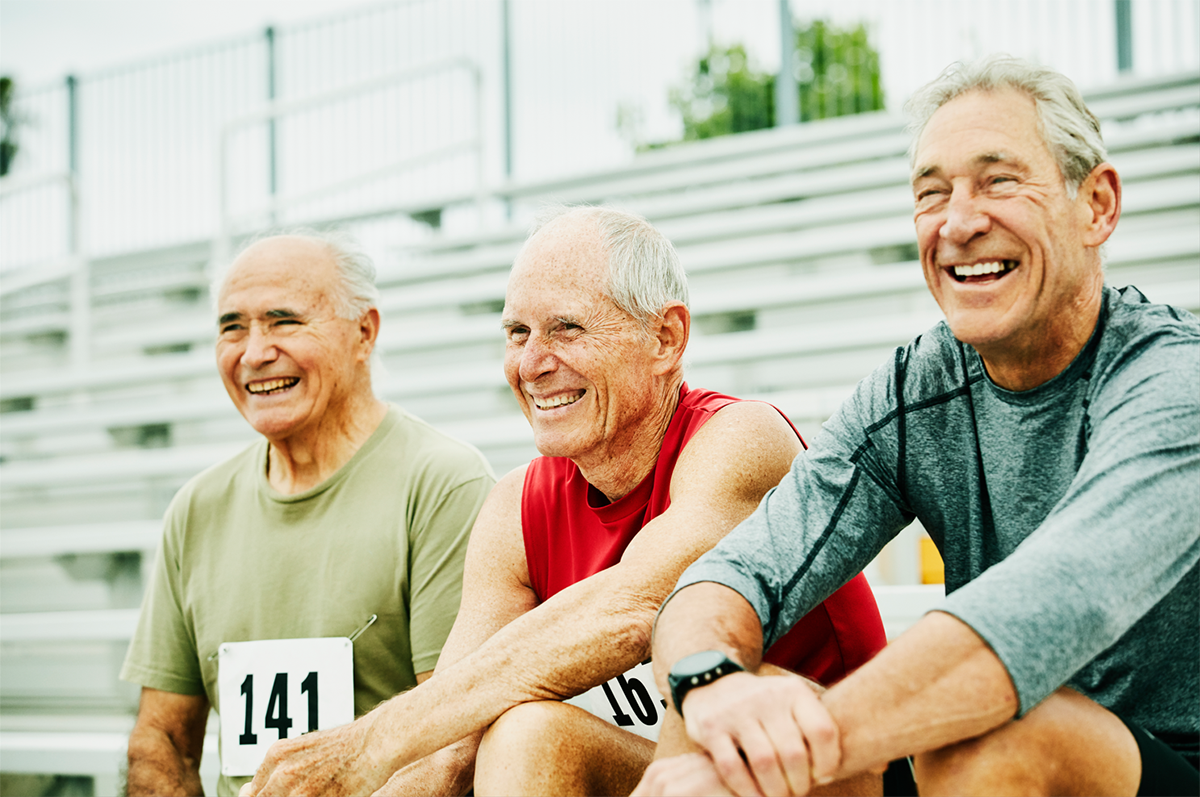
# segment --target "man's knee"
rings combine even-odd
[[[557,701],[536,701],[520,704],[508,710],[497,719],[484,734],[479,753],[480,758],[489,755],[507,755],[503,751],[534,751],[558,745],[564,738],[563,728],[571,723],[569,714],[578,709]]]
[[[1069,688],[1061,689],[1020,720],[1011,721],[979,737],[965,740],[915,756],[916,775],[922,794],[1136,794],[1140,772],[1140,758],[1135,741],[1120,719],[1099,705]]]
[[[589,793],[619,794],[631,791],[653,755],[653,743],[617,728],[577,707],[555,701],[540,701],[522,704],[507,711],[485,733],[476,759],[475,794],[544,794]]]

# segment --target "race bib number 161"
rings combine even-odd
[[[354,710],[352,642],[344,637],[268,640],[222,644],[219,649],[218,685],[220,698],[220,719],[222,773],[228,776],[254,775],[272,743],[311,731],[333,727],[353,721]]]

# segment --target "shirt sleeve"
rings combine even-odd
[[[413,665],[413,672],[419,674],[433,669],[456,617],[461,599],[463,569],[467,545],[476,516],[495,482],[490,474],[481,474],[445,492],[426,517],[413,524],[410,533],[409,581],[410,585],[410,635]]]
[[[180,553],[186,517],[185,491],[178,494],[166,512],[163,537],[158,547],[152,580],[144,596],[137,628],[130,644],[120,675],[121,679],[146,687],[187,695],[204,695],[204,683],[196,648],[194,630],[187,621],[184,611]]]
[[[775,642],[799,620],[862,570],[890,539],[913,520],[913,514],[905,508],[895,484],[894,468],[882,465],[896,456],[868,438],[868,430],[881,425],[871,419],[887,419],[892,386],[891,367],[882,366],[860,384],[851,398],[826,423],[808,450],[800,453],[779,485],[767,493],[754,513],[684,572],[676,590],[703,581],[720,583],[740,593],[753,606],[763,626],[764,648]]]
[[[1200,557],[1200,338],[1162,334],[1154,342],[1126,348],[1106,371],[1092,377],[1100,380],[1087,415],[1092,427],[1086,455],[1067,491],[1040,526],[1007,558],[952,594],[940,608],[966,622],[992,647],[1007,669],[1017,691],[1022,716],[1120,638],[1179,583]]]

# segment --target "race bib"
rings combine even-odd
[[[325,729],[348,723],[354,719],[353,668],[352,642],[346,637],[268,640],[221,644],[219,651],[218,685],[220,700],[221,770],[225,776],[245,776],[254,774],[272,743],[314,730]]]
[[[566,701],[618,726],[657,743],[667,704],[656,686],[650,661],[645,661],[609,681]]]

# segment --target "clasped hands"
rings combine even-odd
[[[689,691],[682,702],[687,734],[704,752],[657,760],[647,771],[633,794],[648,797],[655,795],[805,795],[813,787],[833,781],[841,763],[840,731],[814,689],[802,678],[785,675],[758,676],[747,673],[734,673],[707,686]]]

